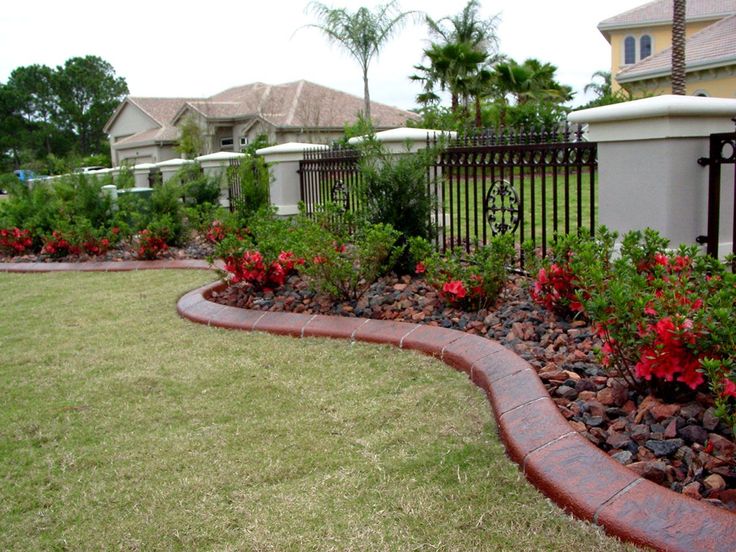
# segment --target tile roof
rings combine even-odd
[[[148,115],[161,126],[166,126],[171,120],[180,108],[182,104],[195,98],[166,98],[144,97],[128,97],[127,99],[138,107]]]
[[[318,128],[341,128],[347,123],[355,121],[357,113],[363,109],[363,99],[359,97],[304,80],[275,85],[258,82],[231,88],[207,98],[165,98],[131,97],[127,99],[151,117],[162,128],[146,130],[120,140],[115,144],[123,146],[153,141],[175,141],[178,137],[178,129],[173,125],[187,108],[196,110],[208,119],[231,120],[259,117],[277,127]],[[372,116],[376,128],[391,128],[405,125],[407,118],[418,118],[416,114],[377,102],[371,102]],[[114,116],[105,128],[111,126]]]
[[[707,27],[689,38],[686,43],[686,66],[688,71],[698,70],[702,68],[726,65],[736,65],[736,15],[732,15]],[[653,78],[670,74],[671,70],[671,48],[667,48],[633,65],[627,67],[618,73],[615,78],[618,82],[623,83],[649,78]]]
[[[670,23],[672,18],[672,0],[655,0],[599,22],[598,29],[602,31],[606,30],[658,23]],[[686,20],[699,20],[716,19],[736,13],[736,0],[688,0],[686,4]]]

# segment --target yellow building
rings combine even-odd
[[[605,20],[598,25],[599,30],[611,45],[611,70],[613,91],[623,87],[629,90],[634,97],[667,94],[671,93],[671,60],[672,0],[656,0]],[[686,46],[687,94],[697,96],[736,97],[736,0],[687,0]]]

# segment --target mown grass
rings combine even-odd
[[[533,489],[503,454],[484,396],[461,375],[430,358],[382,347],[314,339],[301,340],[207,328],[178,318],[174,309],[177,295],[212,278],[208,273],[164,271],[108,274],[0,275],[0,402],[0,550],[631,550],[593,526],[570,519]]]

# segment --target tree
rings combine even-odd
[[[369,66],[373,58],[378,56],[382,48],[395,33],[399,31],[408,16],[415,12],[401,12],[397,7],[397,0],[393,0],[387,4],[378,6],[374,13],[363,6],[353,13],[343,8],[331,8],[319,2],[314,1],[310,3],[308,8],[321,22],[306,26],[318,29],[331,41],[345,49],[360,64],[364,86],[364,115],[367,120],[371,120],[370,96],[368,81]]]
[[[63,125],[77,136],[79,144],[79,153],[86,155],[103,151],[108,144],[103,128],[109,118],[128,92],[127,84],[124,78],[116,76],[113,67],[107,62],[96,56],[68,58],[63,67],[57,67],[57,92]]]
[[[671,72],[672,94],[679,95],[686,95],[686,69],[685,46],[686,38],[685,34],[686,22],[686,0],[673,0],[672,46],[672,53],[671,62],[672,68]]]
[[[596,97],[581,108],[582,109],[624,102],[630,100],[630,96],[627,90],[622,88],[613,93],[612,84],[612,79],[611,72],[600,70],[593,73],[591,82],[584,87],[584,93],[592,92]]]
[[[475,125],[481,125],[481,99],[491,93],[490,67],[498,60],[496,28],[499,16],[484,19],[479,16],[479,0],[470,0],[460,14],[445,17],[436,21],[427,16],[426,20],[431,36],[436,40],[424,51],[424,55],[429,61],[428,65],[416,65],[417,74],[410,76],[411,79],[422,83],[424,90],[416,100],[426,106],[439,102],[439,97],[435,92],[436,88],[450,93],[452,110],[456,117],[462,104],[463,117],[467,118],[468,105],[473,100],[475,104]]]
[[[192,116],[185,117],[180,126],[180,134],[176,149],[185,159],[193,159],[203,153],[205,140],[201,128]]]

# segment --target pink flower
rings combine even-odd
[[[416,265],[415,269],[415,273],[420,274],[422,274],[426,272],[426,267],[422,262],[418,262]]]

